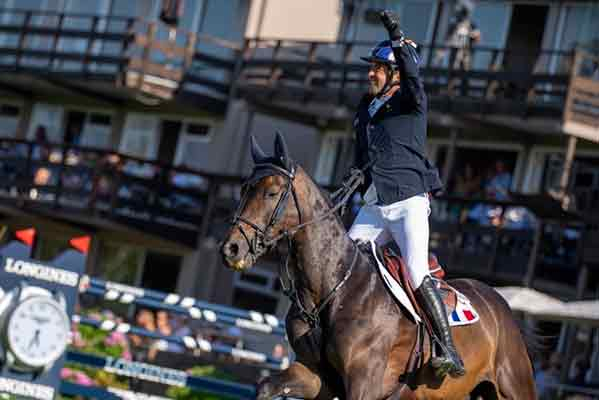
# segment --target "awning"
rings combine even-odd
[[[524,287],[497,287],[496,289],[508,303],[513,311],[519,311],[542,320],[549,320],[563,322],[571,322],[595,325],[599,326],[599,300],[565,302],[553,297],[533,289]]]

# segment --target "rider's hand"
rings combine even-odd
[[[358,178],[361,185],[365,182],[365,176],[363,171],[359,168],[355,166],[352,166],[349,171],[346,175],[344,179],[344,181],[346,181],[352,177],[354,176],[358,176]]]
[[[401,41],[404,37],[403,33],[400,29],[400,27],[397,16],[395,16],[392,12],[388,10],[383,10],[380,15],[380,19],[388,33],[391,40],[396,41]]]

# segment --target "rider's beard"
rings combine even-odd
[[[384,83],[379,80],[370,80],[369,82],[369,86],[368,91],[369,95],[374,96],[378,94],[382,89],[384,85]]]

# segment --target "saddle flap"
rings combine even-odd
[[[408,293],[408,296],[412,302],[415,309],[421,314],[420,308],[415,299],[413,293],[413,289],[409,283],[408,272],[402,257],[396,254],[391,248],[388,247],[383,250],[383,258],[386,267],[395,280],[401,284]],[[457,292],[444,281],[445,272],[439,263],[437,258],[433,253],[429,253],[429,268],[431,275],[434,279],[449,313],[453,312],[456,308],[458,299]],[[420,315],[424,320],[427,316]]]

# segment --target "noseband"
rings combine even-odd
[[[232,224],[238,228],[241,234],[245,239],[248,245],[250,253],[256,259],[270,250],[282,237],[289,236],[290,233],[295,231],[297,227],[302,225],[302,217],[293,181],[295,177],[296,168],[293,166],[290,171],[271,163],[265,163],[261,164],[257,164],[252,175],[244,184],[243,194],[239,205],[232,219]],[[253,187],[263,178],[274,175],[278,175],[286,178],[286,183],[284,191],[280,197],[274,210],[266,226],[261,227],[241,215],[245,208],[249,191]],[[279,222],[283,215],[291,192],[299,217],[299,223],[296,227],[283,231],[281,234],[274,236],[269,235],[271,229]],[[251,239],[242,227],[241,222],[254,230],[254,237]]]

